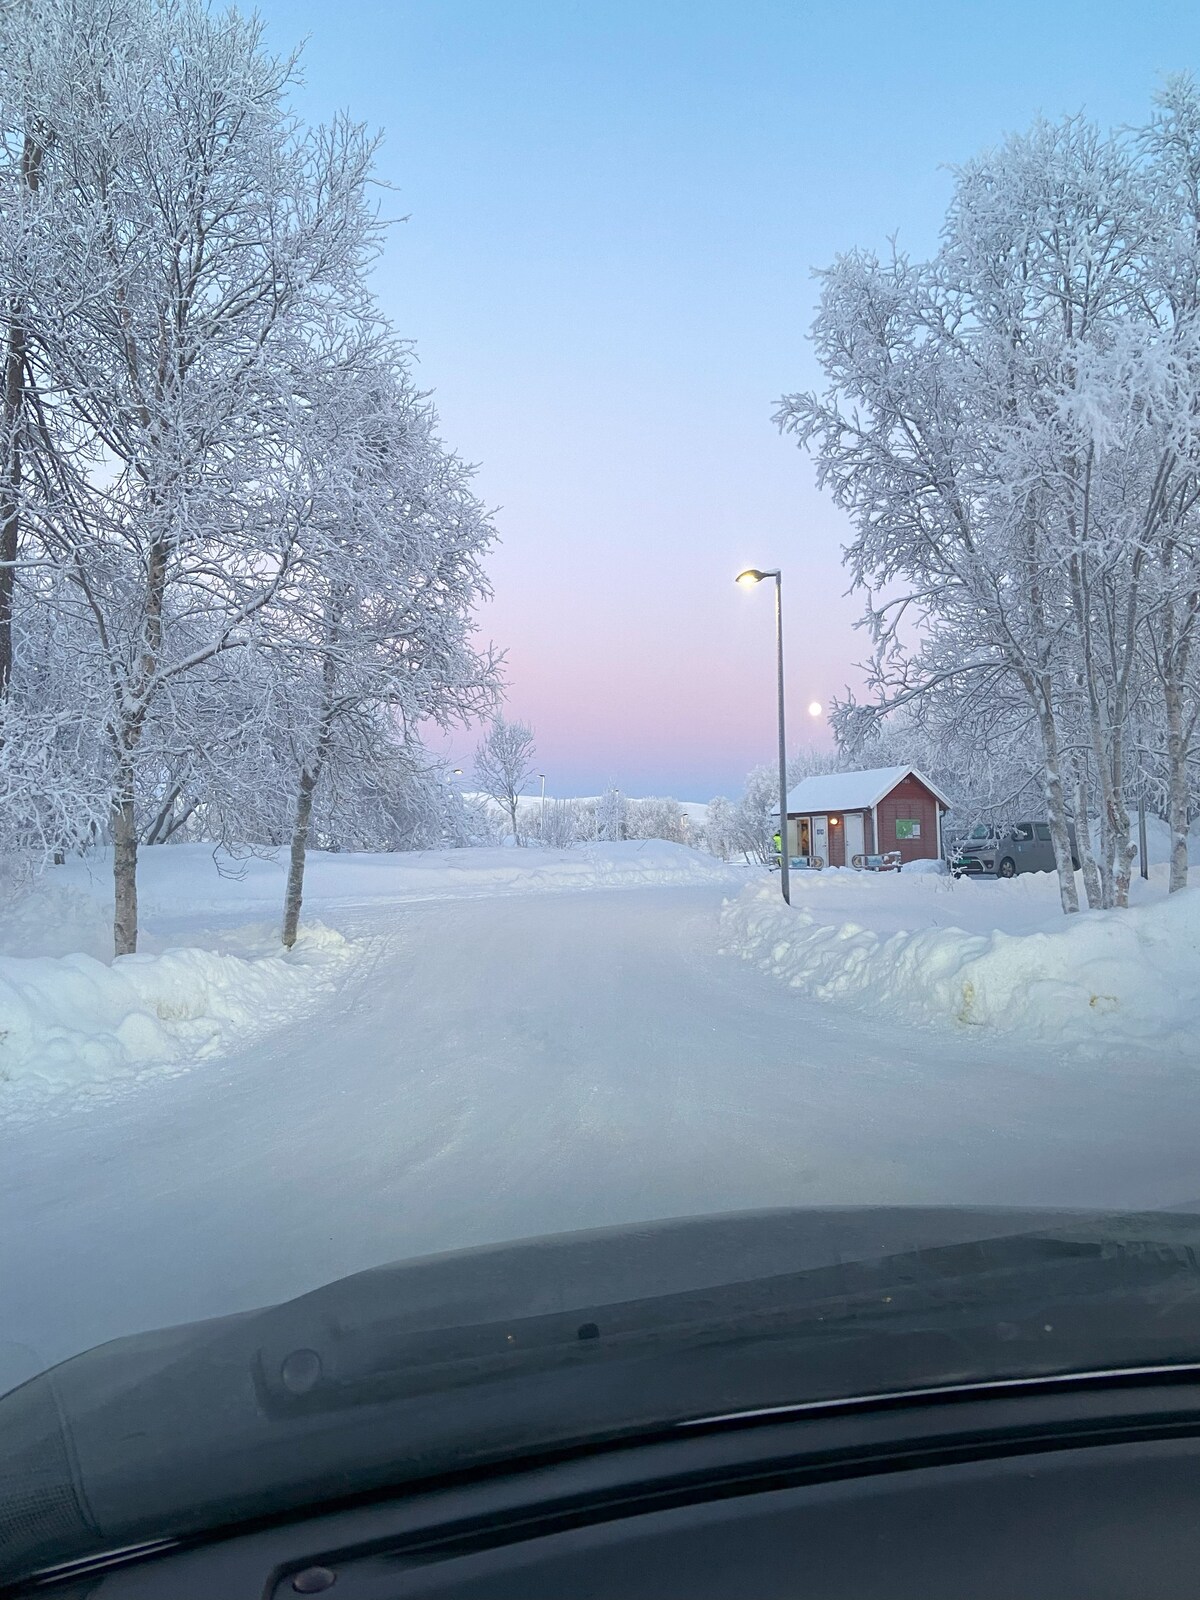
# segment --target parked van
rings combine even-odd
[[[950,867],[954,875],[991,875],[1009,879],[1021,873],[1057,870],[1049,821],[1030,820],[1000,830],[981,824],[952,852]],[[1078,870],[1077,842],[1073,824],[1068,824],[1073,867]]]

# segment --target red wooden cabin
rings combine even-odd
[[[891,767],[813,776],[802,781],[787,796],[789,856],[794,857],[818,857],[828,866],[850,865],[854,856],[898,852],[903,862],[942,857],[942,817],[950,801],[914,767]]]

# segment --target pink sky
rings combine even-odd
[[[817,291],[811,273],[850,247],[933,249],[952,183],[948,168],[1034,118],[1085,110],[1106,125],[1141,121],[1160,73],[1192,67],[1200,52],[1200,12],[1192,0],[1163,0],[1105,23],[1093,0],[1014,0],[1002,13],[949,0],[862,0],[853,8],[742,0],[407,0],[382,8],[375,0],[263,0],[273,42],[283,49],[308,35],[300,113],[315,119],[342,107],[387,132],[379,166],[386,212],[408,219],[394,230],[376,281],[386,312],[417,350],[450,444],[481,465],[479,491],[498,511],[503,545],[490,563],[496,594],[482,625],[509,653],[509,714],[532,723],[551,794],[593,793],[606,783],[693,799],[737,792],[748,766],[775,758],[771,595],[732,586],[743,565],[784,567],[791,746],[829,737],[803,710],[843,690],[865,649],[838,555],[848,530],[813,485],[812,467],[769,421],[780,394],[821,384],[806,336]],[[453,745],[466,766],[476,734]]]

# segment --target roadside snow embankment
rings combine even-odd
[[[509,892],[526,893],[632,887],[706,885],[738,882],[744,875],[713,856],[674,842],[651,839],[580,845],[569,849],[515,848],[463,849],[371,858],[381,892],[386,884],[400,894],[433,895]]]
[[[111,946],[111,861],[107,851],[96,851],[0,893],[0,1106],[11,1106],[15,1084],[51,1092],[77,1087],[96,1094],[105,1084],[224,1054],[294,1020],[332,988],[360,945],[324,925],[348,910],[351,932],[361,910],[423,900],[648,886],[737,885],[745,875],[688,847],[657,840],[594,844],[569,850],[494,848],[387,854],[310,852],[305,887],[305,916],[298,945],[289,955],[280,952],[276,925],[246,928],[243,923],[278,916],[287,863],[280,852],[234,859],[203,844],[144,849],[140,860],[141,953],[110,962],[104,959]]]
[[[85,1085],[92,1088],[178,1063],[214,1056],[292,1020],[328,988],[353,951],[350,943],[332,930],[310,925],[291,954],[238,955],[191,948],[118,958],[110,965],[82,952],[60,957],[0,957],[0,1091],[9,1084],[31,1080],[43,1089],[58,1090]]]
[[[737,881],[736,869],[687,846],[659,840],[585,844],[568,849],[478,847],[391,853],[310,851],[305,879],[304,906],[318,908],[448,897],[646,886],[697,885]],[[214,870],[211,848],[185,845],[143,853],[143,903],[152,910],[173,911],[183,905],[202,910],[271,909],[281,906],[287,863],[283,853],[235,862],[219,855],[220,871]]]
[[[1167,897],[1157,882],[1144,901],[1126,910],[1065,916],[1057,908],[1056,884],[1046,874],[999,883],[908,875],[877,877],[829,873],[793,879],[793,905],[782,905],[776,883],[756,884],[726,904],[721,918],[725,946],[813,998],[884,1012],[904,1021],[975,1027],[1072,1046],[1154,1043],[1200,1060],[1200,889]]]
[[[746,872],[690,847],[662,840],[631,840],[562,849],[479,847],[391,853],[310,851],[305,875],[304,910],[328,922],[336,909],[434,898],[652,886],[744,883]],[[234,858],[207,845],[182,844],[143,849],[139,861],[139,900],[146,934],[154,941],[165,918],[173,943],[181,924],[234,916],[257,920],[281,914],[287,870],[286,852],[275,851]],[[36,953],[60,954],[83,947],[100,956],[111,944],[111,859],[108,850],[98,850],[47,872],[39,881],[11,944],[0,927],[0,954],[28,950],[27,937],[34,937]],[[43,931],[57,941],[53,950],[42,946]]]

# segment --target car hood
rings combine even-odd
[[[409,1261],[351,1276],[278,1306],[117,1340],[69,1360],[0,1399],[0,1582],[139,1540],[169,1539],[485,1466],[664,1431],[731,1413],[964,1382],[1192,1361],[1200,1354],[1200,1217],[908,1208],[863,1208],[747,1213],[548,1237]]]

